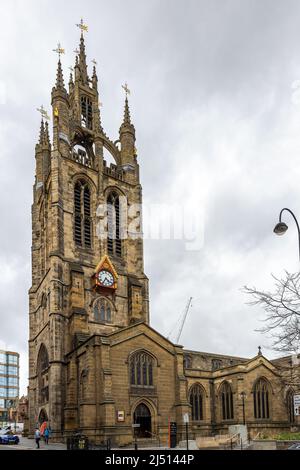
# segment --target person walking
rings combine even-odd
[[[35,431],[35,436],[36,448],[39,449],[40,449],[40,442],[41,434],[39,429],[37,427]]]
[[[49,443],[49,438],[50,432],[48,426],[44,429],[44,440],[46,445],[50,444]]]

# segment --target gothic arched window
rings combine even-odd
[[[204,396],[202,387],[198,384],[196,384],[191,387],[189,395],[189,401],[192,407],[192,420],[194,421],[198,421],[203,420],[203,412]]]
[[[286,397],[286,401],[288,416],[289,423],[293,423],[295,422],[294,405],[294,398],[293,400],[294,395],[294,391],[291,389],[289,390],[288,391]]]
[[[88,184],[84,180],[80,180],[76,182],[74,189],[74,236],[76,245],[82,247],[87,248],[91,248],[91,203],[90,190]]]
[[[120,222],[121,224],[120,217],[120,201],[119,197],[117,193],[112,192],[108,195],[107,200],[107,210],[108,232],[107,245],[108,253],[112,255],[121,256],[122,254],[121,237]]]
[[[130,377],[131,385],[148,386],[153,386],[153,358],[145,352],[141,351],[132,355],[130,359]]]
[[[86,96],[82,96],[81,99],[81,124],[82,126],[92,130],[92,122],[93,124],[92,115],[92,103],[91,99]]]
[[[36,369],[37,369],[38,384],[39,400],[40,404],[48,403],[49,399],[48,374],[49,362],[49,358],[47,349],[43,343],[39,350]]]
[[[270,418],[269,397],[269,387],[267,381],[261,377],[256,383],[254,387],[253,393],[254,405],[254,417],[257,419],[266,419]]]
[[[94,306],[94,320],[97,322],[102,322],[111,323],[112,319],[112,312],[110,303],[104,298],[100,298],[95,301]]]
[[[222,419],[225,420],[232,420],[234,417],[233,399],[233,395],[231,386],[228,382],[224,382],[221,388],[220,393],[221,399],[221,403]]]

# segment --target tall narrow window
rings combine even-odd
[[[88,128],[88,129],[92,129],[92,103],[91,99],[86,96],[82,96],[81,99],[81,122],[82,126]]]
[[[131,357],[130,362],[130,373],[131,385],[149,386],[153,386],[153,361],[152,357],[148,354],[144,352],[137,352]]]
[[[270,419],[269,398],[269,387],[267,381],[264,379],[259,379],[256,383],[253,391],[254,407],[254,417],[257,419]]]
[[[86,182],[82,180],[76,182],[74,190],[74,237],[76,245],[86,248],[90,248],[92,240],[91,239],[91,225],[90,190]]]
[[[222,419],[225,420],[232,420],[234,417],[233,400],[233,396],[232,389],[229,383],[228,382],[224,382],[221,388],[221,393],[220,391],[221,399]]]
[[[114,193],[110,193],[107,199],[107,210],[108,232],[107,245],[108,253],[116,256],[121,257],[122,253],[121,235],[121,231],[120,208],[120,202],[118,194]]]
[[[295,421],[294,406],[294,402],[293,397],[294,399],[294,393],[292,389],[290,389],[287,393],[286,398],[286,402],[288,414],[289,423],[294,423]]]
[[[48,372],[49,365],[49,361],[48,352],[44,344],[42,344],[38,353],[36,370],[38,379],[38,395],[39,403],[42,404],[47,403],[49,400]]]
[[[194,421],[198,421],[203,420],[203,400],[204,402],[203,396],[204,398],[202,387],[198,384],[194,384],[191,388],[189,396],[190,400],[189,400],[192,407],[192,420]]]

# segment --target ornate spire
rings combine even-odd
[[[42,146],[48,146],[50,145],[49,130],[48,123],[46,120],[44,123],[44,119],[42,116],[41,122],[39,138],[38,144]]]
[[[258,346],[258,356],[261,356],[262,355],[261,346]]]
[[[37,142],[41,145],[43,144],[44,140],[45,129],[44,122],[43,118],[42,117],[41,122],[39,138],[39,142]]]
[[[45,126],[45,130],[44,134],[45,138],[45,143],[48,145],[50,145],[49,130],[48,122],[46,120]]]
[[[64,84],[63,73],[60,59],[59,58],[57,72],[56,84],[56,88],[59,89],[64,89]]]
[[[123,121],[120,128],[120,133],[125,132],[129,132],[133,134],[134,135],[135,134],[135,130],[134,126],[131,121],[129,105],[127,94],[126,95],[125,99],[124,114]]]
[[[88,84],[88,80],[87,67],[86,61],[85,46],[83,33],[81,33],[79,51],[79,63],[80,73],[81,79],[84,84]]]
[[[123,121],[120,128],[120,134],[123,130],[130,131],[134,134],[135,133],[135,129],[132,123],[131,123],[129,106],[128,99],[128,94],[130,94],[130,90],[128,87],[127,83],[124,84],[126,85],[122,85],[123,90],[124,88],[125,93],[125,97],[124,116]]]
[[[125,99],[124,115],[123,124],[127,124],[131,125],[130,113],[128,100],[127,95]]]

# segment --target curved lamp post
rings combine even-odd
[[[289,212],[292,216],[296,224],[298,232],[298,238],[299,258],[300,261],[300,230],[298,222],[296,217],[293,212],[289,209],[287,208],[283,208],[280,212],[279,217],[279,221],[276,225],[273,231],[276,234],[280,236],[284,235],[288,229],[288,227],[286,223],[282,222],[281,217],[282,219],[282,213],[285,211]]]

